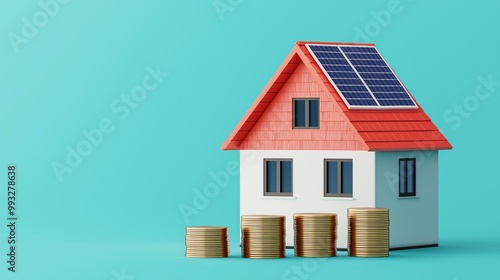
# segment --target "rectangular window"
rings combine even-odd
[[[416,196],[416,158],[404,158],[399,160],[399,196],[401,197]]]
[[[275,159],[271,160],[266,159],[264,162],[264,196],[292,196],[293,187],[292,178],[292,169],[292,160],[288,159]]]
[[[312,99],[306,99],[300,98],[302,99],[293,99],[293,128],[319,128],[319,99],[316,98]]]
[[[325,169],[324,174],[325,180],[324,195],[332,197],[352,197],[353,193],[353,164],[352,160],[342,160],[325,160]]]

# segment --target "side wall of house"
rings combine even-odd
[[[408,152],[376,152],[375,160],[376,168],[376,206],[390,208],[390,242],[391,248],[432,245],[438,244],[438,151],[410,151]],[[399,197],[399,158],[416,158],[416,197]]]
[[[322,212],[337,213],[338,223],[338,248],[347,248],[347,207],[375,207],[375,153],[364,151],[335,151],[307,150],[303,151],[291,150],[241,150],[240,155],[240,215],[277,214],[286,216],[286,240],[287,246],[294,246],[293,219],[293,213]],[[324,159],[353,159],[353,198],[324,197]],[[292,169],[293,175],[293,195],[289,197],[264,196],[264,159],[293,159]]]

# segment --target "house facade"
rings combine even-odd
[[[373,52],[374,45],[362,44],[297,42],[291,52],[263,91],[222,146],[222,150],[240,150],[240,214],[276,214],[285,215],[287,219],[287,246],[293,246],[293,213],[314,212],[338,213],[338,248],[347,248],[347,209],[353,207],[384,207],[390,210],[390,248],[433,246],[438,245],[438,151],[452,147],[405,88],[404,92],[395,86],[399,80],[390,80],[390,74],[368,73],[389,66],[359,66],[355,63],[383,64],[378,52],[366,55],[361,52]],[[371,95],[363,95],[364,87]],[[381,89],[395,92],[376,92]]]

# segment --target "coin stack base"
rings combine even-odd
[[[193,258],[220,258],[229,256],[229,250],[228,227],[203,226],[197,227],[186,227],[186,257]]]
[[[337,215],[328,213],[296,213],[294,216],[294,229],[295,233],[294,238],[294,248],[296,256],[305,257],[331,257],[336,256],[337,248],[336,249],[337,233]]]
[[[358,257],[385,257],[389,255],[389,210],[386,208],[348,208],[348,222],[349,226],[348,233],[348,255]]]
[[[285,216],[271,215],[243,215],[241,218],[241,245],[242,257],[247,258],[284,258],[286,245],[285,242]]]

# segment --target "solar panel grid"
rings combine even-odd
[[[355,69],[363,79],[373,95],[381,106],[416,106],[398,79],[378,52],[374,47],[340,47]]]
[[[377,106],[376,102],[358,75],[337,46],[320,46],[314,45],[310,47],[323,69],[328,75],[334,83],[334,85],[342,94],[347,103],[354,106]]]
[[[308,47],[323,70],[329,77],[338,91],[340,92],[348,106],[363,107],[415,107],[416,105],[411,98],[399,80],[394,74],[385,61],[374,47],[356,46],[316,45],[308,45]]]

